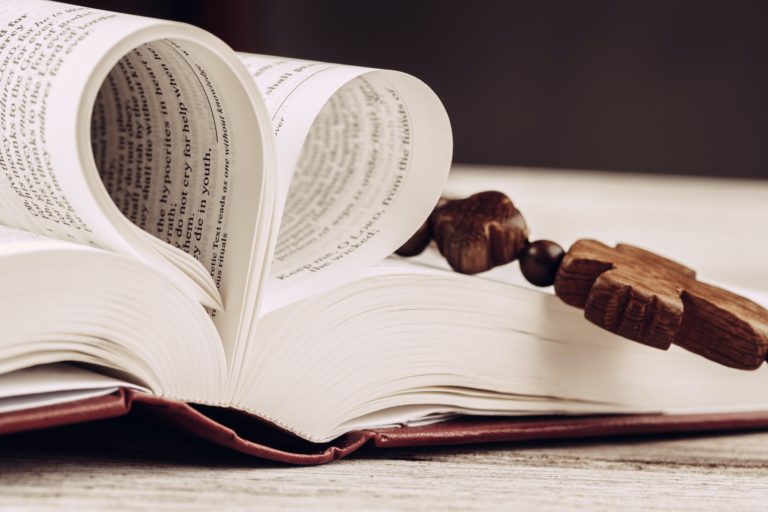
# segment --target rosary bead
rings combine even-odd
[[[412,236],[409,240],[408,240],[399,248],[394,253],[404,257],[410,257],[418,255],[424,251],[431,241],[433,237],[431,223],[433,218],[438,209],[447,204],[450,200],[442,196],[438,201],[430,215],[427,219]]]
[[[431,226],[429,220],[426,220],[412,236],[409,240],[405,242],[402,246],[395,251],[398,255],[406,257],[415,256],[423,252],[430,242],[432,238]]]
[[[565,253],[562,247],[556,243],[548,240],[540,240],[532,243],[528,243],[523,250],[520,256],[520,268],[523,275],[529,282],[537,286],[544,287],[554,284],[556,275]]]

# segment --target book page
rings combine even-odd
[[[138,260],[121,254],[11,228],[0,225],[0,278],[4,293],[0,294],[0,310],[5,311],[0,347],[0,376],[34,366],[63,362],[82,363],[123,380],[140,385],[161,396],[205,403],[224,403],[228,374],[226,355],[214,323],[197,302],[166,282],[158,271]],[[29,389],[18,394],[35,394]],[[68,390],[64,387],[50,391]]]
[[[0,17],[0,130],[1,135],[0,154],[0,222],[7,225],[93,245],[105,244],[109,233],[96,233],[97,229],[78,208],[71,195],[66,193],[61,177],[55,172],[49,141],[56,131],[52,121],[52,91],[61,74],[65,58],[83,44],[94,28],[109,21],[110,16],[99,13],[90,17],[90,27],[86,28],[79,22],[83,13],[61,6],[39,2],[4,1]]]
[[[449,170],[452,146],[449,122],[440,102],[424,84],[411,76],[399,72],[241,54],[267,103],[277,141],[280,165],[279,223],[263,309],[269,311],[336,285],[357,275],[398,248],[425,219],[438,199]]]
[[[261,325],[260,350],[248,359],[236,405],[314,442],[326,442],[351,430],[427,418],[434,414],[532,415],[765,410],[768,404],[763,391],[768,383],[768,367],[751,372],[727,368],[675,346],[665,352],[623,339],[584,320],[583,311],[565,304],[551,293],[509,284],[500,278],[470,276],[413,262],[408,259],[391,258],[367,271],[367,276],[264,315]],[[765,305],[768,297],[755,294],[751,297]]]
[[[236,143],[247,133],[236,135],[232,112],[232,95],[223,90],[213,74],[182,46],[169,39],[148,43],[134,49],[115,65],[103,83],[95,101],[91,125],[91,145],[99,174],[113,202],[132,223],[165,244],[157,244],[157,248],[186,268],[194,279],[203,286],[213,283],[212,293],[225,292],[224,308],[210,311],[219,326],[223,338],[229,342],[239,337],[239,326],[249,285],[245,276],[254,275],[247,258],[257,251],[252,243],[263,201],[255,201],[254,179],[243,178],[244,171],[255,178],[253,157]],[[231,202],[240,197],[239,214],[233,217]],[[179,251],[170,253],[171,246]]]
[[[182,47],[172,41],[165,40],[141,45],[123,57],[110,72],[100,89],[93,108],[91,127],[91,146],[100,177],[115,204],[132,223],[201,262],[220,288],[229,231],[229,193],[234,154],[229,135],[231,121],[226,101],[203,67]],[[194,69],[193,73],[179,72]]]
[[[239,344],[243,312],[254,307],[246,293],[265,265],[257,247],[266,247],[274,194],[270,174],[275,147],[270,133],[259,128],[270,125],[263,105],[243,64],[227,46],[206,32],[186,25],[49,2],[4,0],[0,14],[0,224],[127,254],[144,261],[161,271],[173,285],[211,310],[228,354],[233,358]]]
[[[82,400],[111,393],[120,388],[129,388],[145,392],[151,392],[147,388],[119,379],[91,371],[74,365],[60,363],[35,366],[0,375],[0,414],[32,408],[42,407],[50,405]]]

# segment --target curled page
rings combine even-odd
[[[277,141],[280,178],[277,211],[279,221],[262,311],[267,312],[351,279],[391,253],[409,238],[426,218],[437,201],[447,178],[452,156],[452,140],[449,122],[443,106],[431,90],[416,78],[399,72],[256,55],[241,54],[265,100]]]
[[[255,307],[246,298],[248,289],[263,270],[266,245],[274,200],[274,139],[268,129],[269,117],[249,74],[234,52],[212,35],[187,25],[37,0],[0,0],[0,224],[127,254],[149,263],[189,296],[210,307],[229,356],[235,355],[244,310]]]

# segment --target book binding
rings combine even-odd
[[[551,439],[596,438],[646,434],[735,432],[768,428],[768,411],[701,414],[651,414],[539,417],[464,417],[424,426],[371,429],[350,432],[329,443],[310,443],[252,415],[235,410],[193,405],[156,397],[132,390],[120,389],[105,396],[0,414],[0,435],[124,416],[134,411],[140,411],[217,445],[260,458],[289,464],[304,465],[322,464],[345,457],[366,445],[384,448],[511,442]]]

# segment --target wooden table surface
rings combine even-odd
[[[477,510],[500,509],[536,510],[679,510],[766,510],[768,495],[768,433],[686,437],[626,438],[618,440],[554,442],[419,449],[365,450],[352,458],[317,467],[285,467],[241,456],[168,431],[159,425],[135,420],[112,421],[61,429],[55,432],[16,435],[0,441],[0,509],[93,509],[128,510],[249,508],[257,506],[285,511],[313,509],[416,510]]]
[[[251,508],[257,506],[280,510],[352,508],[359,509],[466,510],[470,509],[599,510],[766,510],[768,506],[768,432],[699,436],[638,437],[608,440],[546,442],[423,449],[365,450],[352,458],[319,467],[298,468],[275,465],[228,452],[140,418],[122,419],[0,438],[0,509],[95,509],[126,510]],[[594,236],[610,242],[620,239],[659,249],[692,265],[708,278],[768,290],[768,235],[768,183],[519,170],[508,172],[490,169],[459,170],[448,188],[458,193],[497,187],[510,193],[526,215],[536,235],[569,242],[578,235]]]

